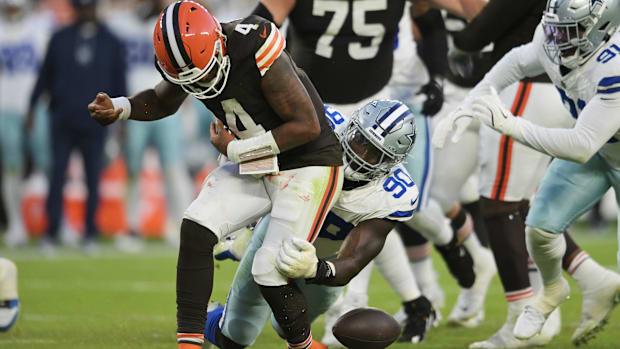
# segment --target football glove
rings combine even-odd
[[[443,86],[440,81],[435,79],[431,79],[427,84],[421,87],[417,94],[418,95],[425,95],[426,99],[423,104],[421,112],[424,115],[429,116],[433,116],[438,113],[441,109],[444,101]]]
[[[466,79],[471,78],[473,74],[474,68],[474,60],[479,53],[472,53],[461,50],[452,45],[448,53],[448,64],[450,69],[453,74],[459,77]]]
[[[432,140],[433,145],[438,148],[443,148],[443,147],[448,136],[454,129],[453,137],[452,135],[451,140],[454,144],[458,142],[474,117],[474,113],[471,109],[460,106],[447,116],[441,119],[436,125]]]
[[[507,135],[511,135],[517,121],[515,116],[505,108],[499,97],[495,88],[491,87],[491,94],[475,97],[472,103],[472,109],[474,112],[474,116],[483,123],[500,132]]]
[[[276,268],[283,276],[294,279],[301,278],[307,279],[316,277],[317,272],[318,259],[316,256],[316,251],[314,246],[309,242],[305,240],[297,238],[293,238],[285,240],[275,261]]]

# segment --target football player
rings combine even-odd
[[[166,191],[167,211],[170,217],[166,229],[166,238],[174,241],[173,236],[177,236],[178,226],[184,210],[192,199],[191,182],[182,158],[181,119],[177,117],[170,117],[150,123],[131,121],[126,124],[126,157],[128,173],[128,193],[127,216],[129,220],[130,235],[116,236],[119,247],[132,250],[141,246],[135,235],[139,230],[139,191],[138,180],[142,166],[144,152],[147,145],[152,144],[157,150],[161,165]],[[109,26],[118,37],[122,39],[126,49],[127,77],[129,93],[137,93],[145,88],[155,85],[161,78],[153,65],[153,55],[152,32],[160,12],[165,6],[162,0],[140,0],[129,11],[125,8],[111,16]]]
[[[620,164],[617,140],[620,118],[615,117],[620,107],[620,70],[614,60],[618,54],[620,14],[620,0],[548,0],[541,24],[537,27],[533,40],[504,56],[469,95],[462,109],[451,116],[447,130],[457,123],[466,124],[468,119],[465,115],[473,116],[492,128],[534,149],[554,157],[543,179],[526,219],[526,239],[528,251],[540,269],[545,288],[522,312],[516,322],[513,333],[518,339],[528,339],[539,333],[552,311],[564,301],[569,293],[568,283],[561,275],[562,261],[567,245],[562,233],[576,218],[589,209],[611,187],[620,190],[618,175]],[[495,91],[501,91],[519,79],[535,76],[545,72],[556,87],[565,106],[577,121],[572,128],[550,128],[514,116],[515,112],[505,109]],[[620,301],[620,276],[603,268],[590,265],[578,282],[584,296],[581,319],[573,336],[573,343],[579,344],[589,340],[601,329],[615,304]]]
[[[418,189],[402,164],[416,140],[416,124],[412,113],[407,106],[398,101],[378,100],[367,104],[349,118],[344,116],[332,108],[326,106],[326,114],[337,130],[344,149],[345,181],[341,195],[330,212],[314,246],[300,239],[288,239],[283,245],[276,260],[276,266],[283,274],[293,278],[309,299],[307,311],[313,320],[328,309],[341,291],[340,287],[346,284],[382,250],[385,240],[398,236],[390,232],[398,222],[406,221],[413,215],[418,198]],[[225,308],[214,311],[206,326],[207,337],[220,348],[241,348],[252,345],[265,326],[270,314],[267,304],[260,296],[259,290],[250,273],[257,249],[261,246],[270,218],[263,218],[256,227],[254,234],[238,268]],[[415,289],[414,299],[403,304],[411,320],[406,326],[403,335],[407,341],[421,342],[433,319],[434,311],[428,299]],[[281,334],[281,315],[274,311],[275,326]]]
[[[200,193],[185,212],[181,228],[181,240],[177,269],[177,327],[179,348],[197,348],[202,345],[206,312],[213,281],[213,247],[219,239],[269,213],[272,217],[263,243],[254,260],[252,273],[265,299],[274,309],[284,309],[279,319],[290,347],[304,347],[311,342],[310,324],[305,309],[305,299],[295,284],[288,284],[288,278],[280,274],[275,266],[275,260],[283,240],[294,236],[314,242],[327,213],[339,195],[342,184],[342,149],[327,120],[323,117],[324,109],[321,99],[308,78],[294,63],[284,49],[284,38],[274,24],[259,17],[253,16],[221,24],[202,6],[192,1],[174,2],[163,10],[156,24],[153,37],[157,66],[164,79],[152,89],[145,90],[130,98],[118,97],[113,99],[100,92],[89,106],[92,117],[103,125],[126,119],[146,121],[158,120],[174,113],[189,94],[197,98],[219,119],[211,127],[211,143],[228,159],[208,176]]]
[[[17,267],[13,262],[5,258],[0,258],[0,331],[5,332],[12,328],[15,324],[17,320],[19,312],[19,304],[17,284]]]
[[[32,4],[26,0],[0,0],[0,142],[3,179],[2,198],[6,206],[9,223],[5,241],[9,247],[27,243],[27,235],[22,220],[21,210],[22,184],[21,178],[24,167],[24,144],[41,145],[42,149],[37,148],[34,152],[37,167],[42,168],[49,162],[49,158],[41,158],[42,154],[47,154],[45,140],[47,117],[41,113],[37,113],[38,121],[37,126],[28,142],[24,142],[23,124],[25,123],[29,105],[29,95],[34,86],[50,35],[52,24],[51,19],[45,16],[32,13]]]

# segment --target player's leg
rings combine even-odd
[[[288,279],[277,271],[274,262],[283,241],[292,237],[301,238],[311,242],[315,240],[326,216],[338,197],[342,186],[343,176],[342,169],[338,167],[321,167],[315,166],[280,172],[278,176],[265,176],[263,180],[273,204],[271,211],[271,220],[263,244],[256,254],[252,269],[253,278],[260,286],[261,293],[270,306],[281,328],[290,348],[309,348],[312,344],[312,335],[304,296],[295,283],[288,283]]]
[[[514,334],[518,338],[528,339],[539,333],[546,319],[552,311],[564,301],[569,293],[568,284],[561,274],[563,256],[566,249],[566,242],[562,234],[570,224],[590,208],[609,188],[611,184],[606,176],[607,165],[603,159],[597,154],[584,164],[579,164],[564,160],[558,159],[553,160],[546,173],[535,198],[526,220],[527,227],[526,234],[527,247],[530,255],[540,269],[544,287],[543,292],[536,297],[532,305],[526,307],[519,317],[515,326]]]
[[[163,173],[166,192],[167,203],[168,221],[166,229],[166,240],[174,244],[178,237],[178,229],[184,209],[191,202],[192,194],[191,182],[182,151],[182,141],[181,118],[177,117],[168,117],[155,123],[153,133],[153,141],[156,146],[158,151]]]
[[[17,266],[11,261],[4,258],[0,258],[0,332],[8,331],[15,323],[17,319],[19,311],[19,305],[17,283]]]
[[[23,244],[27,242],[27,236],[23,224],[21,216],[21,211],[22,181],[21,177],[23,168],[22,129],[22,122],[23,118],[19,114],[13,113],[3,113],[0,118],[0,148],[2,151],[2,155],[1,159],[2,163],[3,178],[1,191],[3,195],[2,199],[6,206],[8,222],[8,228],[5,237],[6,244],[10,247]]]
[[[226,302],[225,309],[218,309],[208,314],[205,330],[205,338],[220,348],[241,348],[252,346],[264,328],[270,316],[271,310],[262,296],[258,286],[251,275],[252,265],[256,252],[261,246],[271,217],[267,215],[256,225],[253,235],[248,245],[245,253],[238,266]]]
[[[201,191],[185,212],[180,231],[181,237],[177,267],[177,337],[180,348],[201,347],[203,340],[207,308],[212,289],[214,268],[213,257],[213,248],[219,239],[234,231],[251,223],[259,217],[268,213],[271,208],[271,202],[262,181],[250,176],[239,175],[237,164],[227,162],[214,170],[205,180]]]

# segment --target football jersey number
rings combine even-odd
[[[248,138],[265,133],[264,128],[259,124],[257,125],[251,117],[236,99],[233,98],[221,101],[222,107],[226,115],[226,123],[229,129],[238,137],[242,139]],[[241,130],[239,126],[243,128]]]
[[[610,47],[602,51],[597,58],[597,62],[601,62],[604,64],[610,61],[611,60],[619,54],[620,54],[620,47],[615,44],[611,44]]]
[[[315,53],[320,56],[327,58],[332,58],[334,48],[330,45],[341,30],[350,11],[352,10],[352,29],[355,34],[362,37],[373,37],[369,46],[364,46],[359,42],[353,42],[348,45],[348,53],[350,57],[356,60],[365,60],[374,58],[377,54],[381,43],[385,34],[385,27],[379,23],[366,23],[366,12],[373,11],[387,10],[387,0],[363,0],[353,1],[351,5],[346,1],[322,0],[314,0],[313,7],[313,16],[325,16],[327,12],[333,12],[334,14],[328,26],[317,42]]]
[[[393,198],[399,198],[406,193],[407,189],[414,186],[413,180],[403,171],[399,167],[393,174],[393,175],[387,178],[383,185],[384,190],[388,192],[393,192]]]

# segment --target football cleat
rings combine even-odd
[[[422,296],[412,301],[405,303],[404,306],[407,317],[403,331],[403,332],[397,342],[416,343],[420,343],[424,341],[427,332],[434,322],[435,316],[435,311],[429,300],[426,297]]]
[[[461,287],[465,288],[469,288],[474,284],[475,278],[473,257],[458,238],[456,233],[453,238],[447,245],[441,246],[435,245],[436,249],[442,256],[451,274],[458,282]]]
[[[610,271],[606,271],[610,274],[604,278],[605,282],[597,287],[583,292],[582,307],[582,314],[578,325],[572,337],[572,341],[576,345],[584,344],[595,337],[605,326],[612,311],[617,304],[620,303],[620,275]]]
[[[217,260],[224,260],[229,259],[235,261],[240,261],[243,256],[251,238],[253,233],[253,231],[248,228],[243,228],[226,237],[224,240],[217,243],[214,248],[214,258]]]
[[[549,290],[547,286],[541,294],[537,295],[531,305],[526,305],[524,309],[517,319],[513,332],[515,337],[522,340],[529,339],[540,333],[549,315],[567,299],[570,293],[570,288],[567,281],[561,276],[558,285],[554,285],[554,290]],[[548,312],[544,312],[546,308]]]

